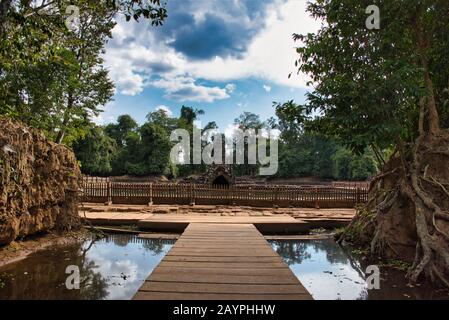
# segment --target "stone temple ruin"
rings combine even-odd
[[[214,165],[209,165],[203,179],[204,183],[210,185],[220,187],[228,187],[235,184],[235,178],[233,174],[232,165]]]

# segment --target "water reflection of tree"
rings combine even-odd
[[[305,259],[310,259],[311,255],[308,251],[306,242],[284,241],[276,241],[275,239],[272,243],[276,252],[282,257],[285,262],[289,265],[302,263]]]
[[[347,248],[343,246],[338,245],[339,249],[347,256],[349,263],[353,269],[357,272],[362,279],[365,279],[365,275],[362,269],[362,266],[357,258],[358,257],[353,256],[352,252]]]
[[[326,258],[329,263],[334,264],[347,264],[348,262],[348,257],[346,253],[332,240],[319,240],[317,241],[311,241],[311,243],[313,247],[316,252],[323,251],[326,253]]]
[[[158,255],[164,252],[165,246],[168,245],[173,245],[175,241],[171,240],[153,240],[143,239],[143,246],[146,250],[154,252],[153,253],[153,255]]]
[[[286,241],[282,240],[276,241],[277,240],[271,242],[274,246],[275,251],[281,256],[288,265],[295,264],[299,264],[312,257],[312,252],[318,253],[323,252],[325,253],[327,261],[332,264],[338,264],[336,263],[347,264],[348,262],[348,257],[345,252],[340,249],[336,243],[330,240],[302,241]]]
[[[154,253],[154,255],[158,255],[162,253],[164,248],[164,244],[162,242],[158,241],[146,241],[143,243],[143,247],[148,251],[150,251]]]
[[[38,300],[57,299],[66,299],[70,300],[85,299],[103,299],[107,297],[107,281],[100,273],[95,270],[99,267],[92,261],[89,261],[86,256],[91,247],[86,247],[81,243],[65,246],[59,246],[52,249],[39,251],[31,255],[26,259],[20,261],[6,266],[2,271],[12,275],[8,280],[5,287],[0,291],[0,299],[34,299]],[[65,273],[66,269],[70,265],[75,265],[79,267],[81,279],[80,290],[70,290],[66,288],[66,280],[69,275]]]
[[[93,260],[88,260],[87,255],[88,251],[92,248],[96,241],[92,240],[86,248],[80,247],[80,253],[78,256],[80,260],[78,265],[80,266],[80,273],[81,277],[80,282],[80,295],[82,299],[93,300],[99,300],[107,298],[108,293],[107,289],[108,285],[107,280],[100,273],[95,271],[98,267]]]
[[[130,239],[131,237],[128,235],[109,235],[107,239],[110,241],[111,241],[116,245],[121,247],[125,247],[131,242]]]

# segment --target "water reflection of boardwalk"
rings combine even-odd
[[[191,223],[173,247],[135,295],[133,299],[146,300],[190,300],[205,300],[209,299],[228,300],[256,300],[261,299],[304,300],[312,299],[311,295],[306,290],[278,254],[275,253],[256,228],[251,224],[211,224]]]

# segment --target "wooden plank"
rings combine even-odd
[[[300,300],[312,300],[311,294],[241,294],[237,293],[227,294],[197,293],[162,292],[152,292],[138,291],[134,298],[136,300],[232,300]]]
[[[233,269],[241,268],[245,269],[250,268],[282,269],[285,268],[285,264],[281,263],[253,263],[255,262],[247,263],[234,263],[212,262],[175,262],[162,260],[159,266],[164,267],[172,267],[195,268],[235,268]]]
[[[292,272],[252,224],[241,224],[236,227],[232,224],[203,224],[199,227],[197,223],[191,223],[174,246],[163,259],[139,290],[133,299],[161,299],[174,300],[178,299],[201,300],[234,300],[247,299],[251,300],[264,299],[311,299],[310,295]]]
[[[251,275],[217,275],[191,274],[155,274],[150,276],[149,281],[172,282],[177,284],[184,283],[196,283],[229,284],[264,284],[269,285],[290,284],[294,284],[295,279],[288,275],[259,275],[255,276]]]
[[[269,257],[276,256],[274,252],[267,249],[261,250],[254,250],[238,251],[230,249],[201,249],[195,250],[189,249],[189,252],[183,249],[177,250],[179,249],[175,249],[170,251],[167,255],[170,256],[197,256],[199,255],[211,257],[245,257],[250,255],[260,257]]]
[[[209,236],[218,237],[223,237],[227,235],[232,235],[236,237],[248,238],[244,235],[238,234],[247,231],[252,235],[256,235],[256,230],[249,231],[236,226],[250,224],[254,224],[259,231],[267,234],[274,233],[304,233],[310,231],[311,225],[307,222],[296,219],[290,216],[283,216],[279,215],[273,216],[234,216],[230,217],[214,216],[200,216],[172,214],[167,214],[160,217],[155,215],[147,219],[141,220],[137,223],[138,227],[144,229],[167,231],[182,231],[186,232],[186,237],[205,237]],[[189,224],[202,225],[202,227],[197,227],[189,231],[186,229]],[[226,227],[223,225],[232,225],[237,227],[232,228],[227,231],[223,231]],[[213,231],[217,231],[217,235],[213,235]],[[199,231],[197,234],[193,233],[194,230]]]
[[[186,236],[182,238],[185,242],[189,241],[190,242],[200,241],[203,240],[216,241],[241,242],[248,241],[259,242],[260,244],[260,240],[264,237],[260,235],[252,235],[250,234],[246,237],[242,235],[240,236],[232,236],[234,237],[228,236],[204,236],[186,235]]]
[[[178,266],[172,267],[164,267],[160,266],[154,270],[150,277],[154,275],[173,275],[171,276],[180,275],[201,275],[204,279],[204,275],[211,276],[215,275],[220,276],[230,275],[233,276],[273,276],[273,270],[269,269],[259,269],[247,268],[231,269],[226,267],[222,268],[203,268],[199,267],[194,269],[186,269]],[[276,276],[289,276],[295,278],[289,269],[276,269]]]
[[[165,261],[176,261],[183,262],[181,261],[187,262],[185,261],[192,262],[251,262],[258,263],[275,262],[279,262],[281,258],[275,255],[273,256],[241,256],[243,257],[236,256],[192,256],[184,255],[186,256],[178,255],[168,255],[165,257]]]
[[[271,284],[252,284],[244,283],[246,284],[230,283],[202,283],[170,282],[148,281],[141,286],[140,291],[153,292],[167,292],[190,293],[211,293],[230,294],[234,293],[247,294],[260,294],[261,291],[265,294],[300,294],[304,293],[303,288],[294,284],[279,284],[275,285]]]
[[[221,232],[217,229],[216,232],[186,232],[185,237],[238,237],[256,237],[260,236],[260,234],[255,232],[247,232],[243,231],[235,232]]]
[[[191,236],[198,237],[226,237],[224,238],[231,237],[259,237],[259,234],[256,232],[235,231],[231,232],[226,232],[220,231],[216,230],[218,231],[199,231],[191,232],[193,231],[188,232],[184,232],[184,236],[187,237]]]
[[[166,222],[195,223],[213,224],[217,223],[222,224],[248,224],[270,222],[295,222],[296,220],[292,217],[287,215],[265,216],[209,216],[205,215],[203,216],[191,215],[168,214],[164,214],[161,218],[157,215],[144,220],[147,222],[157,222],[161,221]],[[213,227],[212,225],[207,227]]]
[[[219,242],[211,242],[210,240],[206,239],[195,239],[187,240],[181,239],[176,243],[180,246],[182,246],[183,245],[187,247],[191,246],[195,247],[202,246],[206,247],[211,246],[221,245],[226,246],[233,246],[240,245],[244,246],[245,245],[250,246],[257,245],[261,245],[261,243],[259,239],[255,240],[249,240],[245,241],[241,240],[232,240],[230,239],[222,240]]]
[[[234,241],[226,244],[224,243],[219,243],[197,242],[182,242],[184,243],[177,244],[177,248],[195,249],[199,247],[197,246],[202,246],[202,248],[221,249],[233,248],[236,244]],[[265,248],[265,245],[261,245],[260,243],[249,244],[244,242],[237,244],[241,249]],[[330,240],[330,237],[326,238]]]

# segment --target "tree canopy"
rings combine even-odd
[[[360,155],[369,145],[378,159],[386,149],[390,158],[382,166],[380,174],[373,179],[370,187],[369,200],[342,235],[343,239],[368,247],[375,257],[404,259],[411,262],[407,275],[414,283],[423,275],[433,282],[439,282],[449,287],[448,273],[449,267],[449,227],[447,179],[448,175],[448,120],[449,60],[447,56],[449,43],[448,34],[449,2],[445,0],[385,0],[377,2],[380,15],[380,28],[368,28],[366,22],[369,17],[366,10],[372,1],[344,0],[318,0],[308,5],[308,10],[313,17],[322,21],[322,26],[317,33],[302,35],[295,34],[294,38],[302,43],[298,49],[299,59],[295,62],[299,72],[303,72],[310,76],[313,89],[308,94],[306,108],[317,115],[310,123],[312,130],[336,139]],[[354,167],[356,176],[364,171],[358,167],[365,159],[347,165],[350,155],[343,151],[334,155],[337,174],[347,173],[349,168]],[[292,116],[298,115],[293,109]]]
[[[369,30],[364,23],[369,16],[365,12],[370,1],[344,0],[340,1],[320,0],[308,5],[308,10],[312,16],[323,22],[323,26],[317,33],[301,35],[295,33],[294,38],[303,44],[297,49],[299,56],[297,63],[299,72],[304,72],[310,76],[314,90],[308,93],[308,109],[320,113],[314,122],[315,128],[326,134],[336,137],[353,150],[360,153],[368,146],[384,149],[395,145],[399,139],[406,141],[415,141],[420,131],[436,132],[442,124],[448,126],[447,110],[449,61],[447,55],[449,42],[447,38],[449,26],[446,22],[449,17],[449,4],[446,0],[390,1],[379,2],[381,23],[380,29]]]
[[[119,116],[116,123],[96,127],[90,131],[88,135],[74,145],[74,149],[80,163],[83,172],[90,175],[130,175],[134,176],[165,175],[172,177],[178,176],[187,177],[194,174],[201,174],[206,172],[207,168],[205,164],[193,164],[175,165],[170,162],[170,151],[174,144],[169,138],[172,131],[177,128],[183,128],[187,130],[192,138],[194,125],[192,120],[198,118],[198,110],[191,107],[182,106],[179,117],[171,117],[167,115],[166,111],[161,109],[148,113],[146,122],[140,126],[128,115]],[[310,131],[304,127],[304,123],[297,123],[293,125],[280,115],[287,108],[302,108],[291,100],[283,104],[275,104],[276,112],[280,117],[262,121],[259,115],[248,112],[242,113],[236,120],[235,125],[245,130],[252,129],[261,129],[269,126],[280,130],[279,145],[279,170],[276,177],[297,177],[314,176],[320,178],[347,180],[364,180],[374,175],[378,169],[378,164],[372,152],[368,149],[360,155],[356,155],[333,139]],[[246,159],[245,164],[234,165],[234,173],[238,176],[253,176],[257,174],[259,165],[248,164]],[[216,122],[210,122],[201,130],[204,132],[209,129],[218,129]],[[207,142],[202,141],[202,148],[206,146]],[[247,151],[245,147],[245,156]]]
[[[38,2],[27,0],[1,0],[0,5],[0,114],[7,115],[44,131],[48,137],[59,143],[64,142],[69,145],[87,133],[93,127],[91,119],[99,114],[101,107],[111,100],[114,92],[114,85],[103,65],[102,53],[116,23],[114,19],[117,15],[125,15],[128,19],[147,20],[153,25],[160,26],[167,16],[166,8],[157,0],[144,1],[140,0],[99,1],[95,0],[75,0],[70,2],[61,0],[45,0]],[[74,8],[77,8],[77,16],[72,18]]]

